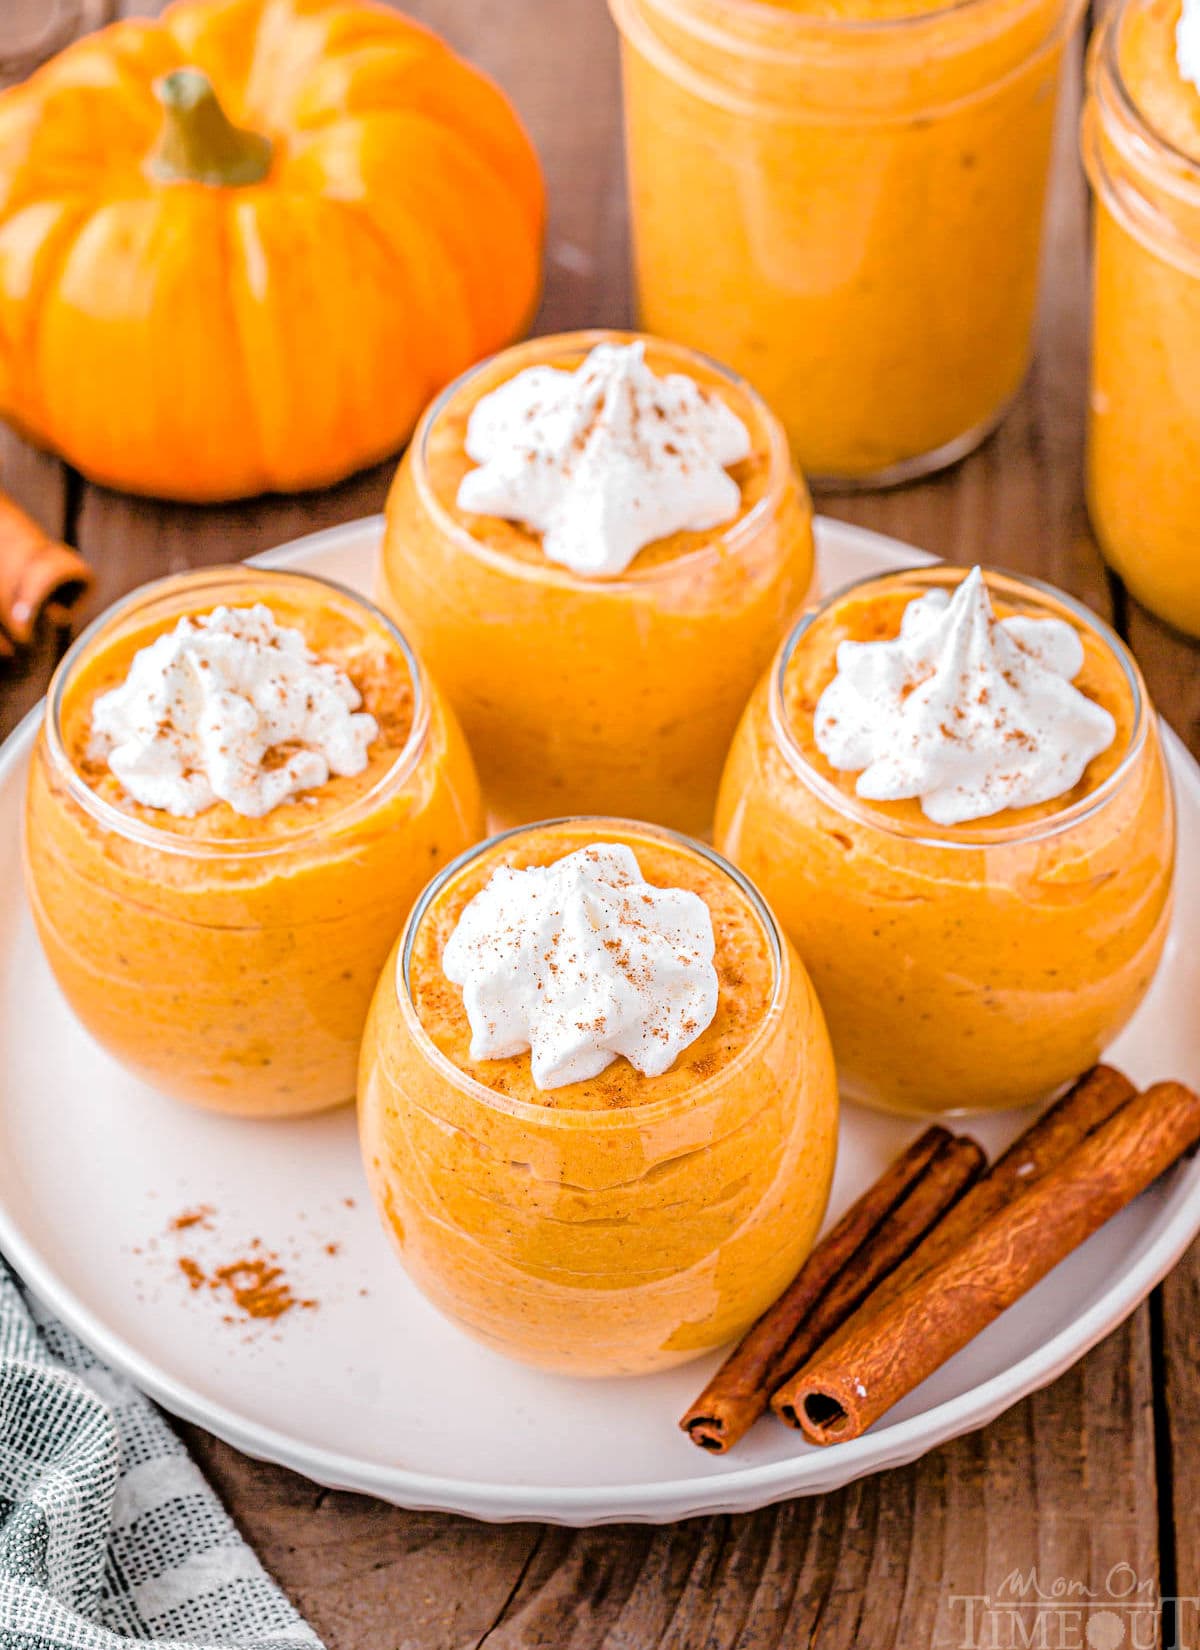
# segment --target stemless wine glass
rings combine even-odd
[[[483,833],[478,786],[463,737],[399,630],[369,603],[323,578],[249,568],[223,568],[171,577],[143,588],[94,623],[72,646],[55,676],[29,776],[25,837],[26,882],[39,934],[60,988],[87,1029],[116,1057],[168,1094],[214,1109],[265,1117],[309,1112],[352,1099],[359,1039],[380,965],[429,873]],[[133,653],[185,616],[260,601],[282,622],[301,627],[310,643],[333,632],[351,652],[365,702],[380,711],[381,733],[367,772],[358,780],[333,779],[261,819],[242,818],[223,803],[185,820],[131,802],[103,766],[89,765],[85,752],[92,697],[124,676]]]
[[[951,827],[938,827],[913,803],[866,802],[821,758],[811,734],[815,695],[834,670],[834,652],[848,611],[869,611],[873,601],[952,587],[964,577],[962,569],[931,567],[869,579],[838,593],[799,622],[747,710],[723,779],[716,829],[717,844],[763,889],[813,978],[828,1019],[844,1095],[885,1109],[914,1114],[1000,1109],[1044,1099],[1092,1064],[1141,1002],[1161,957],[1169,919],[1174,853],[1174,809],[1155,719],[1134,660],[1111,630],[1079,603],[1037,581],[989,573],[986,581],[998,609],[1067,620],[1077,629],[1119,724],[1117,741],[1071,795],[1056,803]]]
[[[753,456],[732,472],[742,488],[742,508],[736,520],[707,532],[678,533],[645,547],[620,577],[590,579],[545,558],[539,538],[514,523],[468,516],[454,505],[458,481],[470,466],[462,445],[469,411],[483,395],[530,366],[577,367],[597,343],[631,341],[626,333],[588,332],[534,340],[477,367],[449,388],[427,411],[397,474],[388,505],[378,598],[409,634],[460,718],[477,760],[488,808],[495,825],[508,825],[570,811],[607,813],[646,819],[697,834],[709,831],[724,754],[746,700],[808,589],[813,565],[811,506],[803,483],[794,473],[783,429],[749,386],[697,354],[647,338],[647,362],[655,373],[680,372],[725,396],[752,432]]]
[[[757,891],[713,850],[655,827],[608,819],[575,819],[519,828],[474,848],[438,876],[421,897],[381,978],[364,1038],[360,1083],[360,1130],[367,1172],[380,1213],[412,1278],[445,1313],[487,1344],[518,1359],[576,1375],[630,1374],[668,1367],[719,1345],[744,1328],[782,1290],[816,1237],[828,1193],[836,1145],[837,1087],[822,1014],[806,974]],[[721,989],[716,1019],[661,1078],[645,1078],[622,1059],[598,1078],[542,1093],[531,1084],[528,1053],[509,1060],[473,1063],[461,995],[440,973],[441,947],[463,906],[499,865],[544,864],[594,842],[622,842],[634,850],[646,880],[697,891],[712,909]]]

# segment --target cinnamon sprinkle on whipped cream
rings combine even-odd
[[[661,1076],[714,1019],[718,998],[714,935],[709,909],[697,893],[647,884],[629,846],[595,844],[569,854],[545,867],[499,868],[464,909],[444,949],[442,965],[448,980],[460,986],[472,1032],[471,1059],[501,1059],[530,1051],[533,1082],[543,1091],[596,1077],[621,1055],[647,1077]]]
[[[837,654],[837,675],[820,696],[813,718],[816,746],[837,771],[858,772],[855,790],[860,797],[878,802],[918,798],[924,814],[937,825],[951,826],[1052,800],[1074,789],[1091,761],[1113,743],[1117,727],[1110,713],[1071,685],[1084,662],[1083,642],[1074,626],[1057,618],[995,617],[981,570],[976,566],[952,594],[935,588],[906,605],[898,637],[882,642],[841,642]]]
[[[646,364],[644,343],[596,345],[575,372],[542,365],[528,368],[480,399],[471,412],[465,442],[467,454],[479,467],[463,477],[456,500],[461,510],[517,520],[541,535],[545,557],[583,576],[613,576],[625,571],[643,546],[679,531],[707,531],[735,518],[741,506],[740,486],[726,471],[752,454],[750,431],[718,395],[679,372],[657,377]]]
[[[95,699],[88,756],[106,764],[135,802],[181,817],[193,817],[221,800],[242,816],[257,818],[336,775],[353,776],[366,770],[369,746],[380,734],[375,717],[361,711],[362,695],[343,671],[313,654],[299,630],[280,625],[268,607],[220,608],[200,617],[182,617],[175,627],[135,654],[124,683]]]

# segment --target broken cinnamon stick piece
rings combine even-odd
[[[51,600],[64,608],[72,607],[92,585],[91,569],[77,553],[51,537],[9,497],[0,492],[0,624],[14,642],[21,645],[30,641],[40,613]]]
[[[856,1438],[965,1345],[1152,1182],[1200,1138],[1200,1097],[1180,1083],[1159,1083],[1125,1104],[1030,1186],[974,1230],[956,1250],[911,1282],[897,1297],[811,1361],[775,1393],[771,1408],[813,1442],[824,1445]]]
[[[824,1336],[853,1310],[865,1291],[903,1256],[983,1168],[983,1154],[974,1142],[958,1139],[936,1125],[925,1131],[879,1178],[814,1249],[787,1290],[752,1327],[678,1424],[698,1446],[719,1454],[731,1448],[764,1412],[772,1389],[820,1342],[808,1338],[805,1327],[817,1317]],[[806,1339],[793,1351],[798,1334]]]

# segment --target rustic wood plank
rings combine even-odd
[[[816,1642],[825,1650],[906,1650],[961,1643],[966,1599],[994,1596],[1014,1570],[1099,1591],[1115,1565],[1127,1564],[1153,1586],[1157,1576],[1148,1340],[1143,1312],[1050,1389],[1017,1406],[982,1433],[957,1441],[914,1465],[821,1498],[800,1500],[748,1516],[696,1519],[658,1530],[629,1525],[574,1532],[530,1525],[490,1527],[436,1514],[406,1514],[367,1499],[319,1490],[282,1469],[260,1466],[192,1427],[187,1438],[254,1545],[330,1645],[343,1650],[449,1650],[486,1641],[493,1650],[655,1650],[689,1650],[702,1645],[764,1650]]]
[[[1200,1252],[1195,1245],[1164,1281],[1155,1303],[1156,1357],[1156,1402],[1159,1407],[1159,1443],[1160,1507],[1164,1513],[1166,1543],[1164,1577],[1168,1590],[1181,1597],[1196,1598],[1200,1593],[1200,1513],[1196,1506],[1195,1487],[1200,1466],[1200,1270]],[[1187,1619],[1194,1627],[1200,1614],[1193,1606]]]
[[[0,85],[24,78],[43,62],[78,36],[111,20],[116,13],[115,0],[5,0],[0,22]]]
[[[85,483],[75,525],[75,542],[97,572],[96,602],[103,606],[145,581],[194,566],[233,562],[303,534],[382,510],[394,465],[390,462],[364,471],[331,489],[282,497],[268,496],[235,505],[204,507],[133,498]]]
[[[236,1515],[249,1540],[332,1647],[379,1646],[381,1650],[476,1645],[502,1613],[538,1541],[536,1525],[489,1526],[437,1514],[401,1513],[369,1498],[323,1490],[289,1471],[254,1462],[195,1427],[185,1428],[187,1442]]]
[[[1164,1569],[1166,1586],[1183,1598],[1200,1595],[1200,1511],[1194,1491],[1200,1467],[1200,1244],[1193,1246],[1163,1283],[1154,1304],[1156,1382],[1159,1428],[1160,1503],[1166,1515]],[[1151,695],[1164,716],[1195,755],[1200,755],[1200,644],[1172,630],[1131,599],[1126,598],[1123,629],[1143,671]],[[1194,1629],[1199,1613],[1191,1606],[1182,1624]]]
[[[1194,753],[1200,756],[1200,643],[1172,630],[1129,597],[1125,625],[1126,636],[1141,666],[1150,694],[1166,719]]]
[[[59,461],[36,450],[0,426],[0,487],[33,516],[44,529],[58,537],[64,536],[68,523],[69,473]],[[68,637],[44,621],[39,626],[32,645],[13,658],[0,659],[0,739],[6,736],[22,717],[40,698]]]

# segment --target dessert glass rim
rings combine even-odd
[[[1145,0],[1116,0],[1099,21],[1089,52],[1088,88],[1103,119],[1119,118],[1127,129],[1121,134],[1134,161],[1147,168],[1165,162],[1168,169],[1157,174],[1155,181],[1178,198],[1200,203],[1200,161],[1182,150],[1160,130],[1132,94],[1120,63],[1119,40],[1121,27],[1135,5]],[[1109,191],[1113,192],[1113,182],[1105,173],[1100,157],[1091,154],[1085,141],[1085,159],[1092,161]]]
[[[56,771],[74,801],[108,832],[152,849],[189,858],[262,859],[285,855],[367,814],[411,774],[426,743],[430,722],[430,701],[417,656],[398,626],[366,597],[337,580],[310,572],[233,563],[169,574],[140,586],[96,616],[71,644],[58,666],[46,694],[44,723],[45,745]],[[413,715],[408,737],[389,767],[368,791],[350,800],[330,816],[265,842],[251,837],[209,837],[179,834],[126,813],[99,796],[84,780],[66,750],[62,735],[62,704],[67,685],[75,669],[101,634],[150,609],[185,585],[198,591],[264,583],[309,586],[334,593],[365,613],[399,648],[409,673],[413,694]]]
[[[566,815],[511,827],[472,845],[434,875],[415,903],[402,930],[396,967],[390,967],[396,1000],[408,1033],[423,1058],[443,1080],[484,1108],[543,1125],[605,1130],[625,1129],[632,1122],[654,1121],[704,1104],[712,1092],[748,1063],[763,1040],[778,1022],[790,984],[790,963],[781,930],[766,900],[744,873],[711,846],[667,827],[608,815]],[[448,883],[475,861],[511,839],[561,827],[594,827],[600,836],[657,838],[670,846],[699,856],[734,883],[759,921],[768,942],[772,967],[771,993],[763,1015],[741,1049],[720,1070],[667,1099],[648,1098],[633,1105],[607,1109],[556,1106],[521,1100],[489,1087],[461,1069],[433,1041],[417,1011],[412,992],[411,967],[415,942],[421,923]]]
[[[634,329],[595,327],[529,338],[492,354],[463,371],[436,396],[423,413],[410,445],[414,487],[441,534],[453,542],[456,549],[510,576],[541,581],[579,592],[618,595],[693,574],[699,563],[739,553],[743,540],[753,538],[795,477],[789,444],[778,418],[747,379],[699,349]],[[701,362],[727,384],[745,395],[769,438],[771,482],[761,498],[741,517],[711,530],[711,540],[659,565],[638,569],[636,556],[627,571],[614,577],[586,577],[543,556],[540,562],[528,562],[479,541],[447,510],[430,482],[427,447],[436,423],[448,404],[470,381],[507,356],[537,355],[551,345],[554,353],[536,364],[554,365],[553,356],[614,341],[625,343],[644,341],[686,359]]]
[[[951,835],[964,827],[937,827],[933,821],[910,824],[887,817],[877,805],[841,790],[811,764],[792,729],[784,698],[786,675],[796,648],[808,631],[846,597],[869,586],[911,581],[933,585],[941,581],[961,583],[971,569],[940,561],[866,575],[840,586],[801,616],[785,639],[770,670],[769,713],[775,742],[790,771],[832,809],[877,832],[938,850],[972,852],[995,846],[1032,843],[1056,836],[1100,810],[1120,790],[1144,748],[1149,726],[1148,701],[1138,668],[1127,648],[1110,626],[1083,603],[1045,581],[981,563],[981,570],[990,589],[998,584],[1032,592],[1066,609],[1079,623],[1097,634],[1120,666],[1132,700],[1133,720],[1126,749],[1116,767],[1094,791],[1032,823],[988,827],[986,820],[965,822],[970,835]]]

